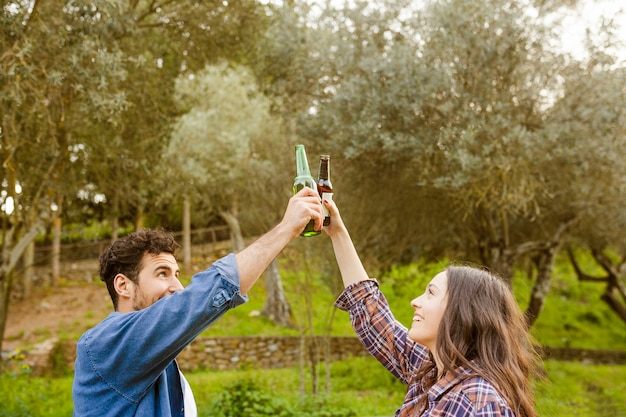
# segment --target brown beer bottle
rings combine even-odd
[[[295,194],[304,187],[308,187],[314,190],[317,190],[317,184],[310,172],[305,150],[304,145],[300,144],[295,146],[296,162],[296,176],[293,185],[293,193]],[[300,235],[307,237],[319,235],[321,232],[314,229],[314,221],[312,218]]]
[[[320,161],[318,175],[317,188],[320,195],[322,199],[332,200],[333,192],[332,184],[330,178],[330,155],[325,154],[320,156]],[[323,224],[324,226],[328,226],[330,223],[330,218],[328,210],[324,205],[323,207],[325,216]]]

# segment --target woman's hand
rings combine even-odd
[[[342,231],[347,231],[340,214],[339,210],[334,201],[326,199],[321,202],[328,210],[330,218],[330,223],[328,226],[324,226],[324,230],[331,238]]]

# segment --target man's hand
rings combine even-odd
[[[287,229],[292,230],[294,238],[300,234],[311,219],[315,221],[315,230],[321,230],[323,222],[324,216],[321,200],[317,191],[307,187],[304,187],[290,199],[282,221],[281,225]]]
[[[321,230],[323,223],[324,215],[321,200],[317,191],[304,186],[298,193],[291,197],[283,218],[281,222],[246,248],[235,255],[239,273],[241,293],[245,296],[274,258],[281,252],[288,243],[300,234],[311,219],[315,220],[315,230]]]

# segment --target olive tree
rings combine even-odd
[[[283,209],[290,183],[285,181],[284,156],[288,151],[281,121],[270,112],[270,101],[259,91],[255,80],[250,71],[244,66],[231,67],[225,62],[218,65],[210,66],[188,78],[180,78],[177,84],[177,99],[184,112],[178,119],[173,129],[172,138],[164,157],[172,171],[168,176],[168,182],[179,184],[172,191],[190,201],[189,210],[193,207],[205,207],[205,212],[221,217],[230,227],[234,250],[238,251],[244,248],[244,227],[250,237],[262,232],[278,218],[277,201]],[[268,273],[268,301],[265,310],[272,320],[288,325],[290,310],[282,290],[277,264],[273,264]],[[240,221],[241,214],[245,212],[243,228]]]
[[[621,320],[626,322],[626,274],[623,266],[626,261],[626,214],[624,210],[626,203],[626,105],[626,92],[623,87],[626,82],[626,73],[623,67],[616,66],[615,58],[607,55],[601,50],[592,47],[590,53],[591,59],[584,64],[572,65],[565,74],[562,93],[550,112],[548,122],[554,135],[554,140],[562,144],[551,152],[554,177],[559,179],[551,196],[554,212],[577,218],[568,237],[568,252],[579,279],[597,282],[606,285],[602,298]],[[583,269],[577,259],[577,253],[587,250],[604,273],[600,278]]]
[[[337,190],[344,190],[346,218],[354,222],[355,238],[368,259],[384,266],[425,256],[463,258],[489,266],[510,282],[515,266],[525,258],[535,263],[536,283],[528,313],[530,324],[541,309],[555,256],[565,238],[595,205],[596,195],[585,192],[594,177],[589,172],[605,172],[604,166],[615,162],[610,152],[620,155],[618,112],[622,107],[623,89],[617,86],[624,81],[605,65],[592,65],[593,71],[571,73],[573,59],[555,48],[554,25],[536,17],[537,11],[522,3],[452,0],[426,3],[424,7],[412,13],[395,1],[376,8],[366,2],[353,2],[341,11],[342,19],[319,19],[335,36],[331,43],[322,43],[316,53],[329,58],[322,67],[331,69],[320,81],[321,88],[331,93],[321,97],[315,111],[302,116],[306,136],[323,138],[325,145],[341,159],[341,176],[332,179]],[[604,139],[604,153],[590,155],[601,134],[609,130],[613,139]],[[587,93],[594,97],[592,107],[583,106]],[[580,97],[574,109],[581,117],[571,114],[574,96]],[[566,123],[574,116],[578,123]],[[612,175],[601,182],[609,183]]]
[[[52,218],[51,206],[62,206],[63,199],[70,197],[83,185],[78,150],[82,139],[76,134],[83,122],[83,116],[89,112],[99,112],[104,115],[115,115],[123,106],[123,99],[106,88],[107,83],[119,80],[124,75],[116,69],[120,59],[114,49],[103,46],[111,28],[102,24],[109,16],[106,8],[99,10],[100,2],[73,2],[61,6],[44,1],[24,2],[15,1],[5,5],[0,12],[2,53],[0,57],[0,72],[2,79],[0,86],[0,137],[3,160],[2,168],[4,216],[2,236],[2,264],[0,268],[0,335],[4,329],[15,267],[25,249]]]

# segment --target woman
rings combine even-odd
[[[407,329],[395,320],[376,281],[368,277],[334,202],[323,200],[332,220],[324,229],[331,239],[345,288],[335,304],[338,308],[349,312],[354,329],[367,350],[393,374],[408,386],[407,395],[396,416],[479,416],[536,417],[532,398],[529,379],[537,364],[537,356],[522,314],[508,286],[495,276],[481,269],[464,266],[450,266],[431,280],[423,294],[410,302],[415,311],[411,328]]]

